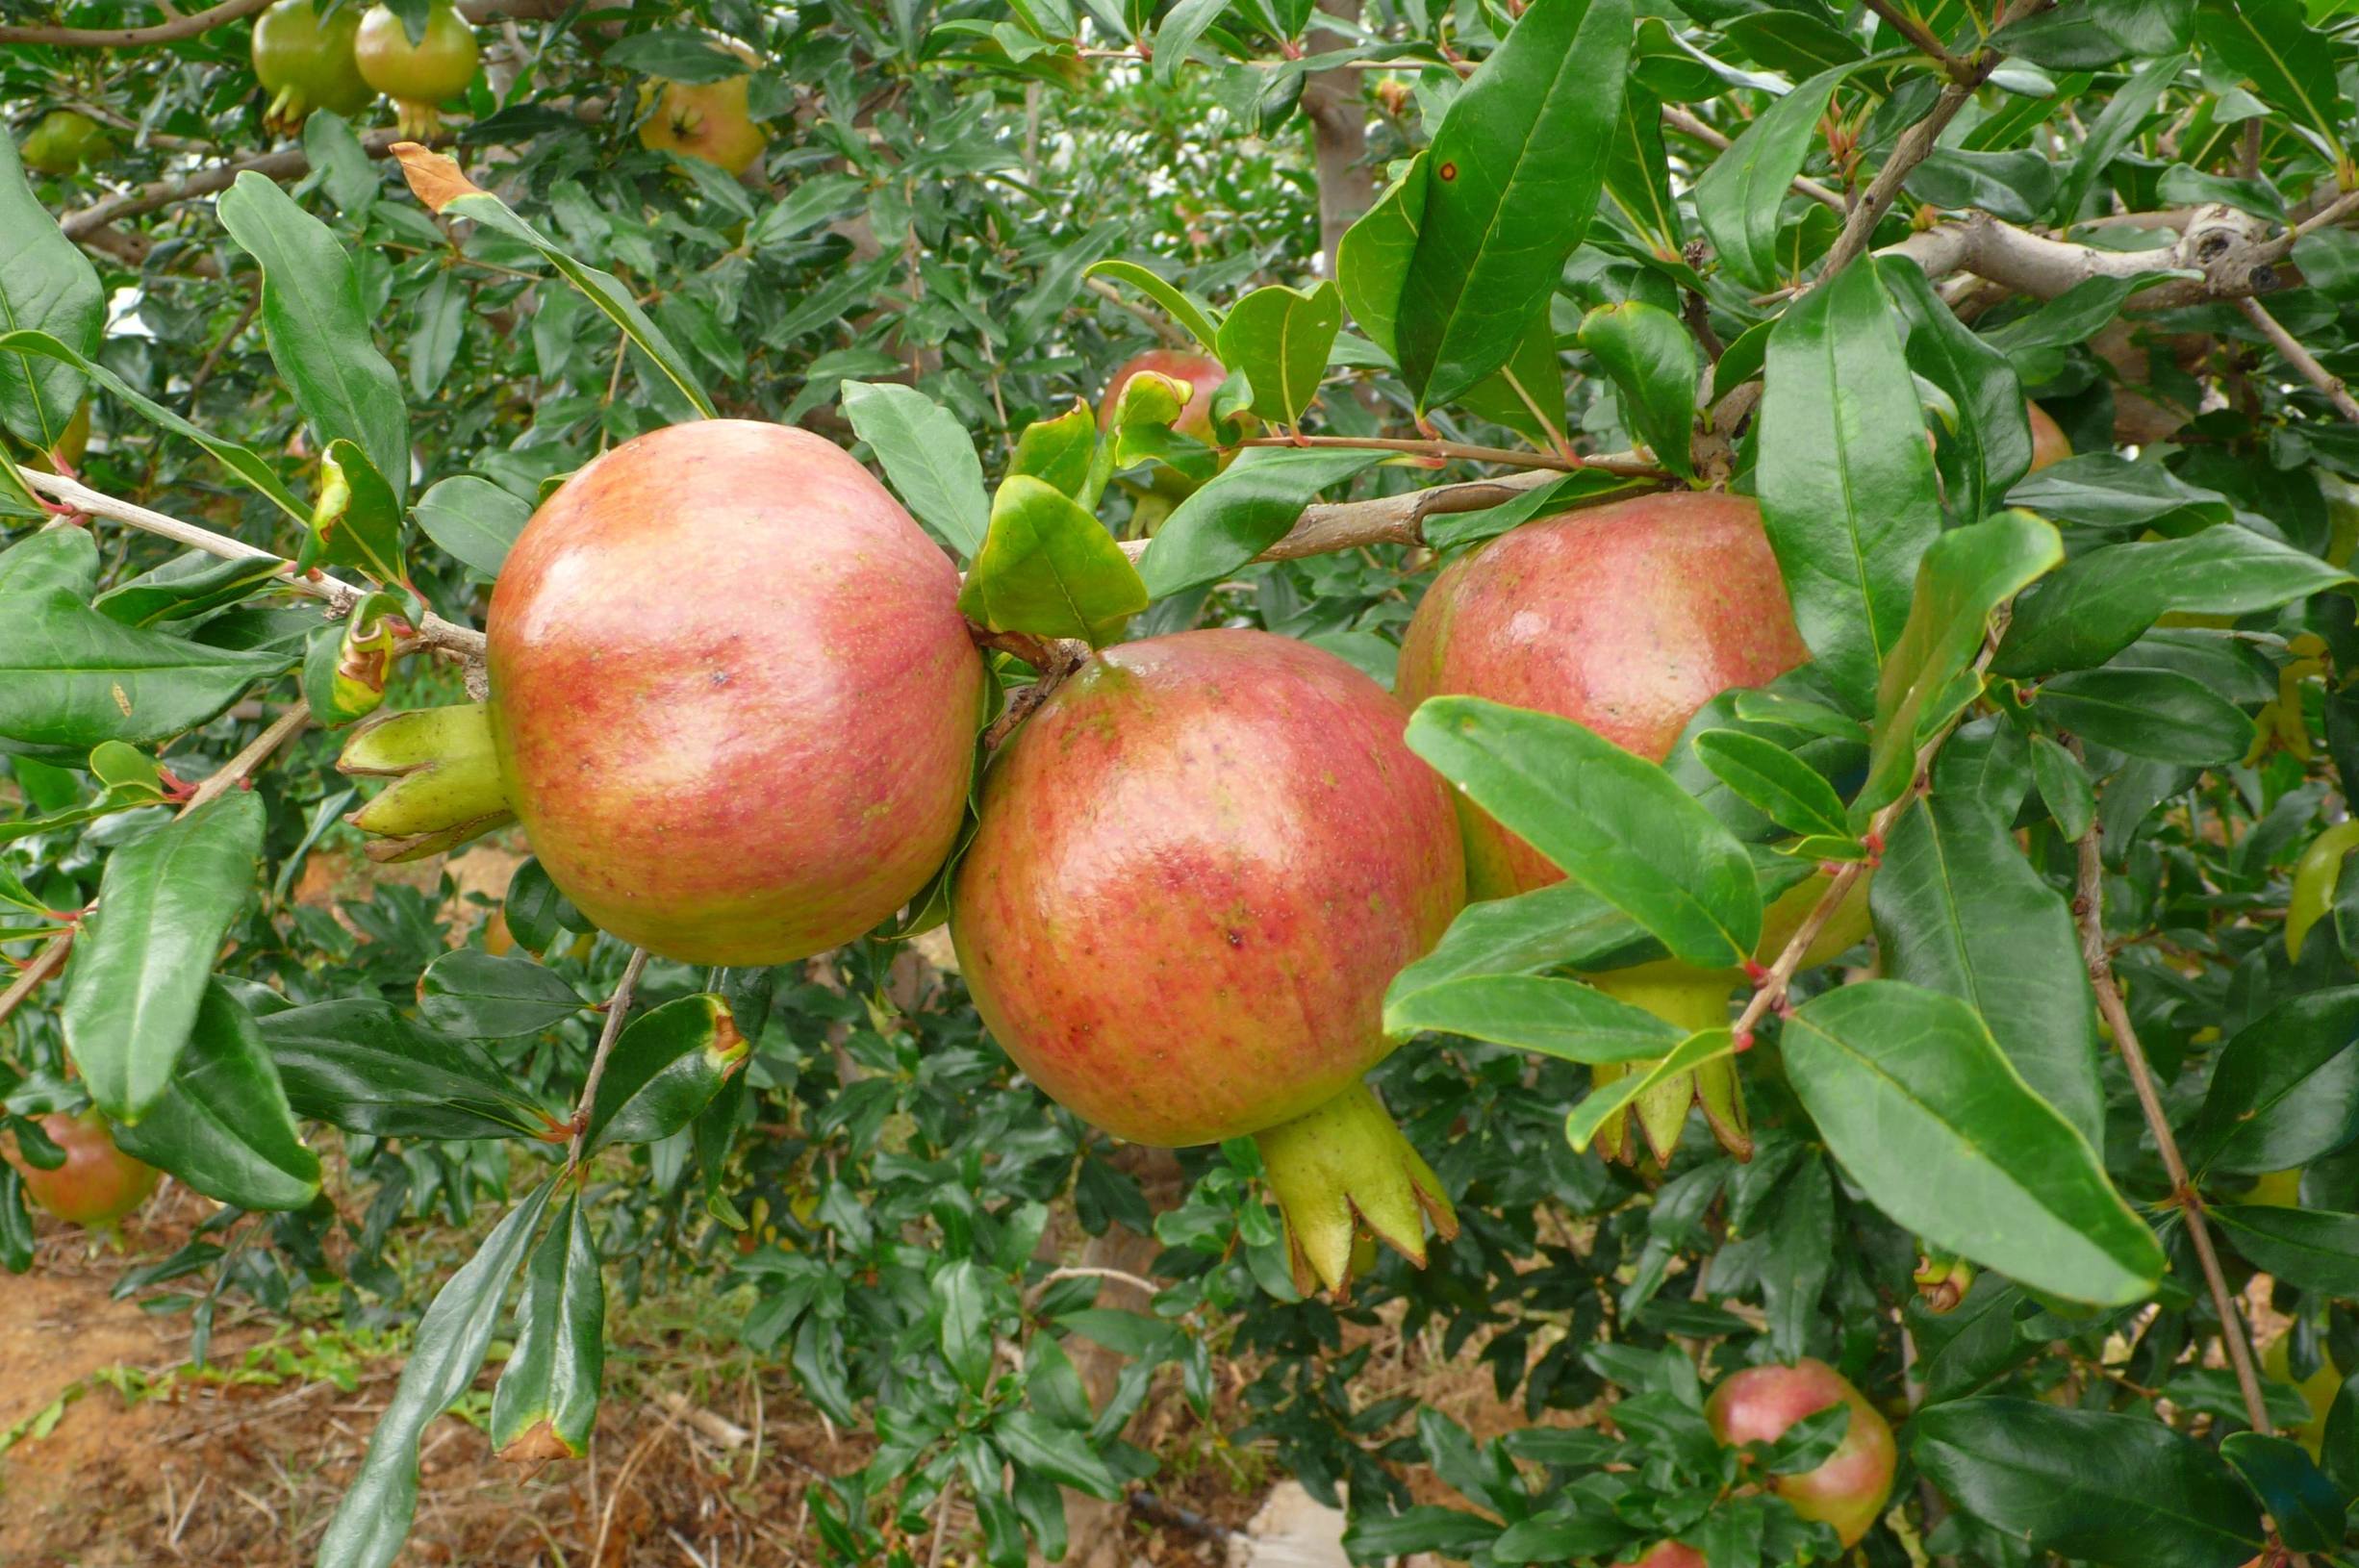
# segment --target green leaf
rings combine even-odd
[[[2054,69],[2080,70],[2111,65],[2130,57],[2166,55],[2187,48],[2193,19],[2194,0],[2084,0],[2081,4],[2058,7],[2011,23],[1991,37],[1994,48]]]
[[[1920,1411],[1908,1426],[1912,1456],[1928,1478],[1964,1511],[2035,1553],[2141,1568],[2234,1568],[2260,1554],[2267,1540],[2257,1507],[2216,1453],[2150,1416],[2063,1409],[2026,1399],[1993,1397],[1956,1401]]]
[[[2349,1050],[2359,1039],[2359,985],[2291,996],[2237,1032],[2220,1050],[2202,1106],[2180,1139],[2188,1163],[2199,1173],[2257,1174],[2297,1168],[2348,1143],[2359,1130],[2359,1052]]]
[[[1087,403],[1077,397],[1068,412],[1053,419],[1030,422],[1020,433],[1008,470],[1008,476],[1025,475],[1040,479],[1075,500],[1085,511],[1095,505],[1103,481],[1094,479],[1099,440],[1096,419]]]
[[[1959,999],[1897,981],[1874,980],[1846,986],[1807,1002],[1785,1026],[1781,1043],[1788,1075],[1830,1150],[1886,1215],[1934,1245],[2070,1300],[2112,1305],[2142,1301],[2154,1290],[2164,1267],[2163,1254],[2151,1232],[2114,1189],[2092,1144],[2019,1077],[1974,1010]]]
[[[13,598],[0,621],[0,739],[84,750],[107,739],[141,744],[173,737],[217,716],[260,678],[286,670],[292,659],[276,652],[237,652],[189,642],[163,633],[126,626],[86,605],[72,591],[59,588],[40,597]]]
[[[934,1273],[929,1290],[938,1323],[938,1338],[944,1361],[969,1392],[980,1393],[989,1379],[994,1352],[986,1280],[980,1268],[973,1259],[959,1258]]]
[[[2052,525],[2029,513],[2011,511],[1940,535],[1921,556],[1910,616],[1885,665],[1878,690],[1867,777],[1852,805],[1852,822],[1864,824],[1873,813],[1903,795],[1915,774],[1916,753],[1929,726],[1944,716],[1944,697],[1983,645],[1990,617],[2002,603],[2063,561],[2062,540]]]
[[[1756,478],[1764,520],[1803,636],[1826,683],[1855,711],[1867,712],[1875,700],[1886,656],[1902,637],[1920,559],[1941,531],[1941,520],[1915,381],[1903,354],[1890,305],[1872,266],[1854,266],[1795,302],[1780,320],[1768,342]]]
[[[86,527],[65,525],[41,528],[0,551],[0,598],[43,597],[61,590],[78,600],[87,599],[96,588],[100,570],[99,549],[91,533]]]
[[[2347,1499],[2296,1440],[2249,1430],[2230,1433],[2221,1443],[2221,1454],[2251,1490],[2275,1527],[2282,1544],[2296,1553],[2329,1553],[2343,1546],[2348,1518]]]
[[[510,1282],[525,1253],[554,1185],[554,1177],[539,1185],[500,1222],[474,1255],[442,1287],[419,1322],[413,1348],[394,1394],[371,1436],[367,1454],[329,1524],[316,1557],[318,1568],[389,1568],[406,1538],[415,1514],[419,1484],[419,1445],[427,1426],[469,1388],[487,1353]]]
[[[13,139],[0,139],[0,328],[42,330],[87,356],[97,353],[104,328],[105,293],[96,270],[41,205],[28,183]],[[71,363],[55,360],[38,362],[20,352],[0,354],[0,428],[43,452],[62,441],[86,392],[85,375]]]
[[[217,978],[204,984],[192,1024],[166,1089],[137,1125],[117,1125],[114,1139],[123,1151],[164,1170],[204,1195],[250,1211],[293,1210],[307,1207],[320,1193],[320,1161],[302,1142],[276,1069],[252,1017]]]
[[[2279,1279],[2327,1297],[2359,1298],[2359,1215],[2266,1204],[2211,1204],[2206,1211],[2215,1216],[2237,1250],[2257,1268]]]
[[[1836,88],[1868,62],[1852,60],[1810,77],[1755,118],[1694,182],[1696,215],[1727,270],[1751,291],[1762,291],[1776,287],[1780,270],[1777,244],[1783,207],[1790,183],[1800,172]]]
[[[1087,1429],[1056,1428],[1033,1410],[1015,1410],[1002,1416],[990,1430],[994,1440],[1016,1463],[1039,1472],[1061,1484],[1103,1500],[1119,1498],[1124,1486],[1096,1452]]]
[[[1650,1013],[1611,997],[1583,982],[1550,975],[1474,974],[1416,988],[1386,1006],[1383,1025],[1387,1036],[1403,1037],[1422,1031],[1453,1034],[1530,1050],[1576,1063],[1612,1063],[1661,1057],[1680,1042],[1681,1032]]]
[[[1902,189],[1912,197],[1937,207],[1967,212],[1979,211],[2016,223],[2036,223],[2052,208],[2056,186],[2056,165],[2042,151],[2026,147],[2001,151],[1975,151],[1937,148],[1908,177]]]
[[[2173,536],[2230,521],[2234,511],[2224,494],[2187,483],[2154,461],[2137,461],[2110,452],[2075,456],[2028,476],[2010,489],[2008,502],[2060,522],[2117,532],[2135,532],[2150,527]]]
[[[494,954],[475,948],[458,948],[443,954],[427,965],[417,985],[419,1010],[426,1023],[458,1035],[478,1039],[507,1039],[535,1034],[579,1013],[587,1005],[570,982],[532,959]]]
[[[1995,673],[2022,677],[2101,666],[2144,634],[2164,614],[2175,612],[2234,616],[2272,609],[2353,580],[2352,575],[2307,552],[2234,523],[2225,523],[2174,539],[2106,545],[2078,555],[2018,605],[1991,667]]]
[[[2245,713],[2193,676],[2167,670],[2108,668],[2061,674],[2041,685],[2034,710],[2045,721],[2128,755],[2191,766],[2219,765],[2240,760],[2251,746],[2254,722]]]
[[[1137,263],[1120,260],[1101,260],[1086,267],[1083,277],[1103,277],[1130,285],[1153,299],[1176,321],[1191,333],[1207,353],[1218,354],[1217,322],[1207,304]]]
[[[278,575],[283,563],[265,554],[229,558],[190,549],[97,595],[91,607],[110,618],[129,626],[151,626],[160,621],[193,619],[243,599]]]
[[[240,480],[260,493],[296,522],[309,526],[310,511],[295,498],[266,462],[245,446],[213,436],[144,394],[75,348],[41,331],[13,330],[0,334],[0,354],[31,354],[72,365],[119,400],[158,425],[192,441],[218,459]]]
[[[1868,894],[1886,976],[1960,999],[1975,1009],[2020,1077],[2094,1148],[2103,1148],[2104,1103],[2097,1058],[2093,999],[2080,958],[2077,933],[2063,897],[2025,859],[2009,828],[2014,807],[2001,816],[1972,796],[1939,788],[1932,797],[1912,806],[1895,822]]]
[[[1621,478],[1598,469],[1581,469],[1552,477],[1510,499],[1481,511],[1432,516],[1423,523],[1424,540],[1430,548],[1440,551],[1484,541],[1536,518],[1569,509],[1572,505],[1640,486],[1644,482]]]
[[[326,226],[309,215],[270,178],[247,169],[216,200],[216,215],[233,240],[258,262],[263,274],[260,315],[272,360],[322,446],[340,439],[354,443],[391,491],[397,511],[406,492],[411,461],[408,408],[396,373],[375,343],[352,258]]]
[[[2027,473],[2032,452],[2024,394],[2012,360],[1959,320],[1913,262],[1904,257],[1878,258],[1875,265],[1906,326],[1905,356],[1912,370],[1947,392],[1958,416],[1941,452],[1946,493],[1954,512],[1963,518],[1979,519],[1992,509],[1992,501]]]
[[[1646,1093],[1712,1062],[1732,1054],[1735,1049],[1732,1033],[1726,1028],[1706,1029],[1690,1035],[1642,1074],[1634,1072],[1596,1087],[1568,1113],[1565,1127],[1567,1141],[1576,1151],[1585,1151],[1602,1125]]]
[[[1099,520],[1051,483],[1020,472],[1003,481],[994,501],[987,534],[958,597],[960,611],[994,631],[1020,631],[1047,637],[1084,639],[1095,648],[1115,639],[1129,617],[1146,608],[1150,599],[1138,569]]]
[[[532,515],[532,506],[490,481],[473,475],[459,475],[437,482],[420,496],[413,511],[419,527],[444,552],[488,578],[496,579],[508,552]]]
[[[1690,744],[1699,761],[1734,792],[1788,832],[1846,837],[1850,831],[1840,797],[1823,776],[1788,750],[1759,736],[1733,729],[1712,729],[1695,736]]]
[[[898,493],[922,522],[957,556],[971,558],[980,549],[989,524],[990,503],[984,489],[981,466],[964,427],[946,410],[914,389],[888,383],[846,382],[841,390],[844,412],[859,438],[872,447]]]
[[[1615,129],[1605,177],[1605,197],[1659,258],[1668,261],[1681,255],[1684,232],[1678,206],[1672,196],[1668,163],[1662,139],[1661,100],[1634,80],[1626,89],[1623,112]]]
[[[1660,769],[1568,720],[1461,695],[1429,698],[1411,717],[1408,745],[1481,807],[1571,875],[1636,919],[1684,962],[1710,969],[1733,967],[1748,957],[1761,935],[1762,900],[1749,855],[1722,825]]]
[[[68,968],[62,1015],[68,1048],[101,1110],[117,1123],[136,1124],[165,1096],[204,996],[210,974],[229,926],[252,891],[266,823],[262,798],[250,792],[233,791],[114,852],[103,873],[97,908],[86,918]]]
[[[1306,293],[1276,285],[1259,288],[1239,300],[1220,325],[1217,336],[1220,357],[1230,368],[1244,372],[1253,390],[1252,413],[1274,424],[1295,425],[1316,396],[1329,355],[1341,325],[1342,300],[1332,280]]]
[[[1586,230],[1597,204],[1610,142],[1621,114],[1633,27],[1630,0],[1533,0],[1512,31],[1456,96],[1433,137],[1420,233],[1401,291],[1398,320],[1399,360],[1420,409],[1450,403],[1508,363]]]
[[[494,1390],[490,1434],[495,1450],[524,1462],[583,1455],[596,1422],[604,1364],[605,1291],[598,1252],[586,1208],[578,1192],[569,1196],[532,1254],[515,1312],[515,1347]]]
[[[1690,450],[1699,376],[1695,344],[1680,319],[1662,308],[1633,299],[1595,308],[1585,316],[1579,331],[1580,344],[1599,362],[1621,394],[1634,432],[1670,471],[1685,477],[1693,473]]]
[[[2342,228],[2328,227],[2303,235],[2296,242],[2291,254],[2306,284],[2338,302],[2346,303],[2359,296],[2359,236]]]
[[[709,84],[747,75],[750,67],[745,58],[700,30],[687,27],[658,28],[621,39],[603,51],[600,64],[690,85]]]
[[[1408,1005],[1420,991],[1468,975],[1527,974],[1559,967],[1594,971],[1662,956],[1664,951],[1637,923],[1579,882],[1562,881],[1507,898],[1471,902],[1462,909],[1430,953],[1399,972],[1384,998],[1389,1020],[1393,1009]]]
[[[561,930],[588,931],[591,925],[553,882],[536,858],[528,858],[517,867],[504,895],[502,910],[510,934],[521,948],[536,954],[546,954]]]
[[[2034,734],[2029,742],[2033,774],[2042,801],[2066,838],[2075,840],[2085,836],[2095,817],[2096,805],[2093,787],[2083,765],[2055,741],[2042,734]]]
[[[2143,65],[2126,84],[2115,91],[2092,125],[2070,170],[2060,187],[2055,211],[2060,219],[2068,222],[2076,217],[2105,170],[2136,136],[2168,89],[2191,62],[2185,53],[2174,53]]]
[[[348,1131],[379,1136],[450,1140],[536,1136],[548,1132],[553,1120],[512,1088],[512,1076],[474,1045],[436,1034],[376,1000],[353,999],[293,1008],[258,1019],[259,1031],[271,1052],[294,1112]]]
[[[659,1142],[685,1127],[743,1063],[748,1048],[721,997],[701,993],[663,1004],[633,1020],[617,1042],[589,1116],[584,1146],[587,1152],[613,1145]]]
[[[1166,519],[1136,565],[1152,599],[1157,600],[1216,581],[1248,563],[1286,533],[1319,493],[1383,461],[1383,452],[1324,447],[1246,447],[1229,467],[1184,500]]]
[[[2194,19],[2194,34],[2209,63],[2223,64],[2249,81],[2259,97],[2318,132],[2340,160],[2348,160],[2342,140],[2342,120],[2347,105],[2337,84],[2336,69],[2339,51],[2334,39],[2309,26],[2301,0],[2202,0]]]

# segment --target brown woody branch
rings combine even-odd
[[[2359,424],[2359,400],[2355,400],[2343,380],[2330,371],[2253,297],[2237,300],[2238,309],[2258,327],[2275,349],[2318,389],[2345,419]]]
[[[164,22],[138,28],[83,29],[35,24],[0,24],[0,44],[17,44],[96,48],[136,47],[170,42],[197,36],[211,28],[250,15],[264,9],[272,0],[224,0],[209,9],[168,18]]]
[[[1866,6],[1909,41],[1911,45],[1933,60],[1953,81],[1980,83],[1981,76],[1973,74],[1976,67],[1952,54],[1922,23],[1885,0],[1865,0]]]
[[[56,932],[33,957],[28,960],[5,992],[0,992],[0,1022],[4,1022],[48,977],[62,968],[69,952],[74,933],[72,928]]]

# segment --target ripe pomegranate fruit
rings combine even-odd
[[[105,1118],[94,1107],[78,1115],[57,1112],[40,1118],[41,1130],[66,1152],[65,1163],[52,1170],[42,1170],[24,1158],[13,1140],[0,1152],[19,1174],[29,1200],[57,1218],[110,1233],[152,1193],[161,1176],[157,1170],[117,1150]]]
[[[264,115],[266,124],[283,134],[293,134],[314,109],[325,109],[341,115],[352,116],[372,102],[375,94],[354,62],[353,40],[361,23],[357,10],[347,5],[323,20],[312,0],[277,0],[256,21],[251,47],[252,65],[264,89],[274,94]]]
[[[2057,422],[2036,403],[2027,401],[2026,406],[2032,440],[2032,456],[2029,471],[2035,472],[2072,456],[2073,449],[2068,439]]]
[[[472,30],[446,0],[437,0],[430,10],[422,39],[413,44],[401,20],[385,5],[372,6],[360,21],[353,44],[353,60],[368,86],[394,100],[399,128],[407,135],[423,139],[440,129],[439,105],[464,92],[476,72],[480,50]]]
[[[1768,1477],[1768,1485],[1804,1518],[1833,1526],[1845,1547],[1855,1545],[1875,1523],[1889,1497],[1896,1465],[1896,1447],[1888,1422],[1857,1388],[1826,1363],[1807,1357],[1790,1367],[1773,1365],[1746,1368],[1720,1381],[1706,1404],[1706,1420],[1717,1440],[1731,1446],[1774,1441],[1797,1421],[1840,1402],[1851,1407],[1850,1425],[1840,1444],[1821,1465],[1803,1474]]]
[[[640,114],[639,139],[647,148],[699,158],[735,174],[742,174],[765,153],[769,139],[749,116],[750,74],[741,74],[714,82],[694,84],[666,80],[641,85],[639,100]],[[759,58],[745,44],[732,41],[726,46],[752,69],[759,66]]]
[[[22,139],[19,153],[25,166],[38,172],[61,176],[70,175],[106,155],[109,141],[107,132],[97,121],[76,111],[63,109],[50,111]]]
[[[1664,1541],[1658,1544],[1634,1562],[1618,1563],[1613,1568],[1707,1568],[1707,1559],[1701,1552],[1681,1542]]]
[[[1124,388],[1135,375],[1150,371],[1167,376],[1191,390],[1172,429],[1208,446],[1219,443],[1211,414],[1211,399],[1229,373],[1220,361],[1204,354],[1175,349],[1154,349],[1140,353],[1123,364],[1108,382],[1099,411],[1101,428],[1111,428]],[[1145,493],[1175,505],[1198,489],[1200,482],[1164,464],[1154,464],[1143,485]]]
[[[812,954],[863,933],[899,909],[945,861],[962,823],[984,690],[982,665],[956,606],[956,568],[860,464],[830,443],[798,429],[751,421],[707,420],[661,429],[621,444],[575,474],[537,511],[508,556],[489,610],[490,728],[504,791],[545,870],[586,917],[620,938],[687,963],[774,964]]]
[[[1347,1284],[1357,1220],[1421,1264],[1425,1216],[1447,1237],[1457,1225],[1438,1183],[1360,1079],[1391,1048],[1382,1029],[1382,994],[1395,972],[1430,948],[1462,903],[1462,854],[1445,786],[1405,746],[1405,711],[1373,681],[1333,655],[1264,631],[1194,631],[1108,648],[1055,692],[998,755],[985,781],[977,833],[955,879],[951,924],[961,970],[986,1024],[1021,1068],[1058,1102],[1119,1138],[1171,1148],[1255,1135],[1285,1219],[1297,1281]]]
[[[1466,694],[1572,719],[1636,754],[1661,762],[1697,709],[1725,689],[1763,684],[1808,658],[1754,502],[1710,493],[1671,493],[1549,518],[1511,530],[1443,570],[1419,605],[1403,643],[1398,688],[1411,704],[1441,694]],[[1635,1107],[1656,1155],[1668,1158],[1692,1100],[1700,1098],[1717,1136],[1740,1155],[1750,1149],[1734,1064],[1724,1060],[1650,1091]],[[1707,974],[1666,961],[1594,976],[1599,987],[1689,1030],[1726,1024],[1733,972]],[[1503,898],[1553,883],[1563,874],[1535,849],[1460,796],[1472,898]],[[1767,912],[1761,952],[1774,957],[1824,888],[1815,878],[1788,894]],[[1865,934],[1867,910],[1864,894],[1850,898],[1813,949],[1822,957],[1841,951]],[[1625,1118],[1616,1116],[1594,1140],[1608,1157],[1633,1157]],[[1646,1066],[1619,1063],[1592,1070],[1601,1084]]]

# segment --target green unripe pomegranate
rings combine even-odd
[[[158,1183],[160,1172],[116,1149],[107,1121],[94,1107],[79,1115],[55,1112],[40,1119],[41,1129],[66,1155],[63,1165],[45,1171],[27,1160],[12,1141],[0,1153],[19,1174],[28,1199],[59,1219],[109,1233],[142,1203]]]
[[[313,109],[324,109],[349,118],[373,102],[374,92],[362,77],[354,60],[353,45],[361,18],[349,4],[322,20],[312,0],[277,0],[255,23],[251,52],[254,69],[265,89],[273,95],[264,116],[266,124],[285,135],[296,132]]]
[[[714,82],[689,83],[662,79],[641,86],[639,102],[643,117],[636,133],[645,147],[706,161],[733,174],[741,174],[760,160],[769,140],[749,115],[750,72],[760,62],[751,49],[733,41],[727,47],[747,63],[748,71]]]
[[[439,105],[464,92],[476,72],[480,50],[473,32],[446,0],[438,0],[431,8],[422,39],[413,43],[400,19],[385,5],[375,5],[360,20],[352,53],[361,76],[370,88],[393,100],[402,132],[422,139],[440,130]]]
[[[104,127],[88,115],[76,111],[62,109],[49,112],[23,139],[19,151],[25,166],[36,171],[56,176],[70,175],[106,156],[110,139]]]

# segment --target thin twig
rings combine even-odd
[[[2203,1201],[2180,1151],[2146,1058],[2114,975],[2111,955],[2104,938],[2102,867],[2098,827],[2093,824],[2078,843],[2078,873],[2072,911],[2080,930],[2082,955],[2101,1013],[2119,1051],[2172,1188],[2169,1201],[2181,1209],[2221,1328],[2221,1332],[2252,1429],[2266,1436],[2273,1431],[2249,1348],[2248,1330],[2231,1294],[2209,1231]]]
[[[2342,379],[2332,373],[2254,297],[2245,297],[2235,301],[2237,308],[2262,332],[2273,347],[2324,395],[2344,419],[2359,424],[2359,399],[2355,399]]]
[[[1973,70],[1972,65],[1954,55],[1919,21],[1890,4],[1889,0],[1865,0],[1867,7],[1907,39],[1911,45],[1933,60],[1954,81],[1966,81]]]
[[[177,815],[187,816],[242,783],[282,746],[308,723],[313,714],[308,700],[299,696],[292,705],[220,769],[197,785]]]
[[[571,1121],[572,1136],[569,1148],[569,1170],[579,1163],[596,1093],[614,1047],[623,1027],[635,988],[649,956],[644,948],[635,948],[608,1004],[600,1036]]]
[[[57,932],[25,966],[5,992],[0,994],[0,1022],[4,1022],[52,974],[63,964],[75,934],[69,929]]]
[[[1718,151],[1725,151],[1731,143],[1731,139],[1686,109],[1667,103],[1661,107],[1664,123]],[[1798,175],[1790,183],[1791,190],[1839,213],[1846,211],[1848,205],[1842,193],[1816,181]]]
[[[1035,1303],[1053,1284],[1062,1280],[1076,1278],[1091,1278],[1127,1284],[1152,1298],[1163,1288],[1148,1278],[1122,1270],[1100,1266],[1077,1265],[1058,1267],[1051,1270],[1037,1282],[1028,1294],[1027,1301]]]
[[[1420,439],[1295,435],[1251,438],[1234,443],[1233,447],[1315,447],[1385,451],[1444,461],[1466,461],[1562,472],[1592,470],[1636,478],[1665,479],[1672,477],[1665,469],[1634,456],[1621,454],[1599,458],[1522,451],[1444,441]]]
[[[1084,279],[1084,287],[1091,292],[1129,313],[1154,332],[1165,345],[1178,348],[1199,347],[1193,335],[1176,322],[1138,302],[1103,278]]]
[[[211,8],[142,28],[81,29],[46,25],[0,24],[0,44],[35,44],[66,47],[134,47],[169,42],[197,36],[211,28],[262,11],[272,0],[224,0]]]
[[[936,1504],[934,1525],[927,1561],[927,1568],[939,1568],[946,1543],[948,1523],[958,1482],[957,1475],[953,1473],[945,1482]]]

